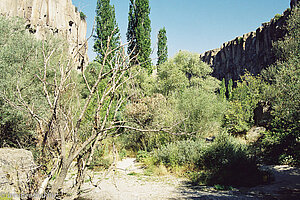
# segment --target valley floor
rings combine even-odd
[[[284,200],[297,199],[300,195],[300,170],[298,169],[287,166],[266,166],[274,175],[275,180],[270,185],[263,185],[252,188],[244,188],[234,189],[230,191],[223,191],[217,190],[213,187],[203,186],[192,186],[184,179],[175,177],[170,175],[166,176],[146,176],[143,169],[140,164],[136,162],[134,158],[127,158],[117,163],[115,171],[111,171],[104,179],[102,173],[94,173],[93,183],[87,181],[82,188],[87,192],[81,195],[81,200],[94,200],[98,199],[109,200],[165,200],[190,199],[213,200],[259,200],[264,199],[271,200],[276,199]],[[101,178],[103,180],[97,183]],[[98,186],[94,188],[93,184]]]

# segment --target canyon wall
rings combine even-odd
[[[12,17],[20,17],[26,19],[26,27],[31,33],[35,34],[38,39],[43,39],[47,33],[55,34],[59,34],[67,40],[69,44],[69,52],[75,60],[77,67],[80,68],[86,65],[88,61],[87,52],[87,44],[86,40],[87,24],[85,20],[80,15],[80,14],[72,3],[72,0],[0,0],[0,14],[5,16]]]
[[[298,0],[291,0],[291,8],[285,11],[283,15],[279,18],[273,18],[270,22],[262,24],[255,32],[251,32],[246,34],[231,41],[224,43],[221,48],[216,49],[208,51],[200,55],[200,59],[210,65],[213,69],[213,73],[212,75],[220,80],[224,78],[228,82],[231,78],[235,81],[239,79],[241,75],[242,75],[247,71],[255,75],[260,73],[262,69],[266,68],[272,64],[276,61],[276,57],[273,51],[272,52],[274,42],[275,42],[283,38],[286,34],[285,24],[291,12],[291,9],[295,9],[298,3]]]

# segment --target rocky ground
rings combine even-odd
[[[223,191],[217,190],[213,187],[201,186],[192,186],[184,179],[175,177],[170,175],[166,176],[149,176],[145,175],[144,170],[141,165],[132,158],[128,158],[117,163],[115,170],[110,172],[105,176],[100,173],[94,173],[92,182],[86,181],[83,187],[85,193],[81,195],[81,200],[92,200],[96,199],[111,200],[164,200],[168,199],[172,200],[183,199],[219,200],[258,200],[262,199],[271,200],[275,199],[286,200],[295,200],[300,198],[300,170],[298,169],[287,166],[269,166],[267,167],[274,175],[275,180],[271,184],[258,186],[253,188],[244,188],[234,189],[230,191]],[[96,187],[92,185],[98,185]]]

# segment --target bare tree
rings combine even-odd
[[[97,143],[105,138],[109,135],[118,131],[118,126],[122,123],[117,121],[117,114],[126,99],[124,92],[120,92],[126,83],[132,76],[128,71],[133,66],[129,66],[130,60],[124,49],[124,45],[121,45],[115,49],[109,49],[110,38],[109,40],[103,61],[100,65],[95,81],[92,82],[86,79],[84,68],[80,72],[83,80],[88,91],[88,95],[86,99],[79,98],[79,84],[76,78],[79,72],[74,69],[72,59],[66,59],[63,52],[66,48],[48,45],[44,41],[42,49],[43,66],[33,73],[31,79],[42,94],[38,96],[40,102],[46,102],[43,106],[35,104],[33,100],[29,96],[24,94],[27,88],[24,86],[22,81],[16,81],[12,95],[8,95],[5,91],[1,91],[0,96],[3,99],[13,107],[23,112],[27,112],[37,123],[37,129],[40,140],[41,154],[44,159],[42,162],[50,162],[51,169],[44,177],[35,199],[39,199],[48,192],[50,195],[46,199],[54,199],[54,194],[59,194],[72,162],[76,161],[78,170],[75,187],[74,185],[72,194],[77,194],[83,181],[87,166],[90,165]],[[93,125],[83,132],[82,125],[88,110],[93,116]],[[99,84],[105,80],[106,86],[104,91],[99,92]],[[109,60],[106,59],[113,53],[114,52],[113,58]],[[56,178],[54,181],[50,181],[54,174]],[[96,100],[96,106],[91,106],[91,102],[95,103]],[[15,74],[20,74],[20,78],[23,74],[19,71]],[[82,140],[82,134],[87,140]],[[59,61],[53,62],[54,57]],[[22,66],[18,69],[22,72]],[[46,190],[51,187],[50,191]]]
[[[51,92],[55,94],[52,102],[48,100],[49,104],[52,109],[52,117],[47,120],[48,127],[44,131],[44,138],[45,144],[48,140],[47,137],[55,131],[57,132],[58,150],[57,162],[48,176],[42,185],[48,185],[51,177],[56,173],[56,179],[51,185],[51,190],[49,194],[58,194],[63,185],[65,179],[72,162],[76,160],[78,170],[72,198],[77,194],[83,181],[86,172],[87,166],[89,166],[96,148],[97,143],[105,138],[109,135],[117,131],[116,121],[111,121],[110,116],[116,116],[126,96],[123,96],[122,93],[117,93],[132,76],[125,76],[130,68],[129,63],[129,57],[125,54],[123,46],[118,47],[118,53],[114,56],[112,60],[106,60],[115,49],[109,49],[109,39],[106,53],[95,81],[91,86],[85,76],[85,70],[81,71],[86,87],[89,92],[88,96],[82,104],[83,105],[76,113],[69,107],[67,102],[71,102],[73,99],[60,99],[65,97],[64,93],[69,93],[71,98],[75,96],[72,86],[76,86],[76,82],[69,81],[71,70],[70,65],[60,67],[61,73],[60,81],[54,81],[60,84],[55,85],[55,91]],[[85,141],[81,141],[80,138],[82,124],[93,99],[96,99],[96,106],[92,107],[93,111],[94,119],[93,125],[90,129],[90,134]],[[106,79],[106,88],[100,93],[98,90],[99,84]],[[45,97],[49,100],[47,88],[44,87]],[[46,85],[46,80],[41,78],[40,81]],[[51,195],[46,199],[53,199],[53,195]],[[109,68],[109,70],[104,71],[105,66]],[[44,193],[43,188],[41,188],[40,193]],[[111,66],[106,66],[107,62]],[[113,102],[116,106],[112,106]],[[114,117],[113,120],[117,119]]]
[[[130,65],[132,59],[136,59],[131,54],[126,54],[124,44],[111,50],[110,38],[108,38],[106,51],[103,57],[102,63],[99,63],[93,80],[89,80],[86,75],[86,70],[82,67],[80,72],[74,69],[74,63],[72,58],[66,56],[68,51],[67,45],[63,45],[59,42],[49,39],[44,41],[41,49],[36,50],[34,44],[28,53],[28,59],[32,57],[37,58],[36,67],[29,69],[21,63],[15,70],[16,81],[12,83],[12,87],[0,92],[0,96],[4,101],[17,110],[28,114],[36,122],[37,126],[36,130],[39,140],[37,149],[40,150],[39,165],[45,165],[46,169],[43,170],[42,180],[39,184],[37,194],[33,196],[35,200],[41,199],[45,194],[47,200],[55,199],[57,195],[65,195],[62,190],[65,179],[73,163],[75,163],[77,168],[77,174],[74,185],[69,193],[73,195],[66,198],[74,199],[78,194],[87,171],[87,167],[91,164],[98,143],[111,135],[118,134],[120,130],[125,128],[139,131],[164,132],[171,132],[172,128],[160,128],[157,130],[144,130],[140,128],[130,126],[124,121],[120,120],[117,116],[121,110],[122,106],[130,96],[125,91],[126,84],[140,71],[131,68],[139,68],[139,65]],[[84,88],[88,91],[85,99],[80,97],[80,93],[82,86],[78,80],[79,74],[84,83]],[[99,88],[105,83],[105,88]],[[80,48],[76,51],[80,54]],[[89,124],[86,128],[87,121]]]

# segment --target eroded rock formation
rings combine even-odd
[[[276,60],[275,54],[272,50],[273,46],[273,43],[283,38],[286,33],[284,26],[289,15],[291,11],[288,9],[279,19],[274,18],[269,23],[265,23],[254,32],[248,33],[231,41],[224,43],[221,48],[208,51],[200,55],[200,59],[205,62],[212,66],[213,70],[213,76],[220,80],[224,78],[228,82],[230,79],[237,80],[247,71],[255,75],[261,72],[261,70],[273,64]],[[299,1],[297,0],[291,0],[291,8],[294,9]]]
[[[0,0],[0,14],[11,17],[20,17],[26,19],[26,26],[30,32],[35,34],[37,38],[42,39],[47,33],[58,34],[62,35],[68,42],[70,46],[70,53],[75,59],[75,61],[78,67],[83,67],[88,62],[87,51],[86,35],[87,27],[86,21],[80,17],[80,14],[72,3],[72,0]]]
[[[0,150],[0,200],[3,195],[7,195],[7,199],[11,199],[15,200],[24,199],[25,195],[28,195],[30,191],[32,182],[32,176],[35,171],[36,167],[34,161],[33,156],[31,152],[23,149],[13,149],[5,148]],[[21,199],[21,193],[24,196]]]

